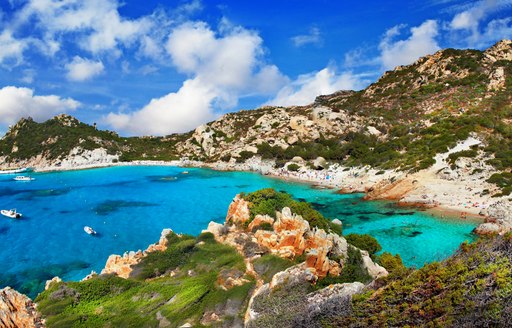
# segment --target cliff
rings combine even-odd
[[[17,292],[9,287],[0,290],[0,326],[4,328],[42,328],[46,327],[40,313],[36,310],[36,305],[26,296]]]

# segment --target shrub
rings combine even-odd
[[[250,207],[251,221],[257,215],[268,215],[274,218],[276,211],[280,211],[285,207],[289,207],[293,213],[300,215],[307,221],[308,221],[311,227],[315,227],[326,230],[327,232],[332,231],[331,226],[331,222],[327,219],[319,212],[314,209],[309,203],[296,201],[289,194],[282,192],[278,192],[271,188],[266,188],[247,194],[242,194],[242,198],[249,202],[250,202],[249,209]]]
[[[399,254],[393,255],[392,254],[387,252],[384,252],[377,257],[377,262],[385,268],[390,274],[395,275],[401,275],[407,270],[403,263],[401,258]]]
[[[300,166],[298,164],[292,163],[287,166],[287,170],[290,171],[297,172],[300,168]]]
[[[334,276],[327,276],[317,282],[317,288],[322,288],[328,286],[332,284],[341,283],[348,283],[357,281],[359,282],[366,283],[372,280],[372,277],[368,273],[367,269],[365,268],[361,253],[359,250],[349,245],[347,252],[347,259],[340,275],[336,277]]]
[[[360,249],[368,251],[368,252],[372,257],[383,248],[381,246],[375,238],[367,234],[355,234],[353,233],[346,236],[345,237],[348,243]]]

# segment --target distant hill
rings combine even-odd
[[[320,156],[331,162],[340,162],[348,166],[368,165],[375,168],[414,172],[432,166],[436,154],[444,152],[472,134],[484,142],[471,150],[452,155],[453,162],[459,157],[484,159],[499,172],[505,172],[505,176],[496,177],[495,182],[512,191],[512,177],[506,176],[512,168],[512,41],[504,39],[485,51],[446,49],[420,59],[411,65],[398,67],[385,73],[378,81],[361,91],[342,91],[329,95],[319,96],[313,104],[306,106],[284,107],[267,107],[227,114],[186,134],[177,134],[165,137],[123,138],[112,132],[98,130],[64,114],[40,124],[25,118],[10,129],[0,143],[0,161],[7,165],[39,165],[58,162],[85,151],[101,148],[108,154],[113,154],[112,161],[151,160],[169,160],[185,157],[206,162],[225,161],[241,162],[256,155],[273,160],[279,166],[297,156],[310,161]]]

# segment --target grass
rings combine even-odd
[[[157,313],[170,322],[172,327],[178,327],[187,322],[198,324],[204,312],[215,311],[228,323],[240,322],[247,304],[249,292],[254,286],[254,280],[249,276],[244,277],[248,282],[240,286],[236,286],[226,291],[219,287],[218,282],[219,273],[224,269],[246,270],[243,259],[232,247],[216,243],[207,233],[196,238],[172,234],[168,237],[171,244],[168,249],[139,264],[137,276],[129,279],[124,279],[113,276],[99,276],[84,282],[71,282],[55,284],[48,290],[40,294],[36,300],[39,309],[46,318],[48,327],[158,327]],[[155,266],[164,273],[172,268],[177,269],[175,277],[167,275],[160,276],[150,275],[150,279],[145,279],[147,272],[154,273]],[[165,265],[157,263],[168,257],[173,259],[164,260]],[[221,312],[231,307],[230,311]],[[146,265],[151,269],[145,270]]]
[[[294,261],[287,260],[271,254],[266,254],[257,259],[253,261],[255,271],[259,274],[264,281],[266,283],[270,282],[273,276],[277,273],[283,271],[292,266],[296,264]]]

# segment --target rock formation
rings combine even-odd
[[[303,255],[305,259],[304,268],[317,279],[328,275],[337,276],[341,273],[347,254],[348,245],[345,238],[333,233],[327,233],[323,229],[311,228],[308,221],[304,220],[300,215],[293,214],[290,209],[286,207],[280,212],[276,212],[276,219],[266,216],[258,215],[245,227],[250,218],[249,202],[237,195],[229,206],[225,226],[211,222],[206,231],[213,233],[217,241],[231,245],[243,252],[247,252],[248,245],[252,244],[254,249],[259,248],[252,255],[269,252],[280,257],[292,259]],[[363,260],[371,276],[378,277],[387,275],[386,270],[373,262],[366,252],[362,251]],[[257,229],[265,224],[268,229]]]
[[[494,234],[496,233],[503,234],[512,230],[512,202],[505,200],[503,201],[499,201],[490,205],[486,210],[482,211],[481,215],[482,214],[487,216],[486,221],[478,226],[475,230],[475,232],[482,235],[489,234]]]
[[[168,241],[166,236],[171,233],[172,233],[172,229],[164,229],[161,234],[159,242],[155,244],[150,245],[144,252],[140,250],[136,252],[132,251],[124,253],[123,256],[118,255],[114,254],[110,255],[106,263],[105,268],[101,272],[101,274],[114,274],[122,278],[128,278],[133,269],[132,270],[132,266],[137,264],[149,253],[156,251],[162,251],[166,249]]]
[[[37,310],[35,304],[26,296],[16,291],[9,287],[0,290],[0,327],[5,328],[41,328],[45,327],[44,321],[42,319],[40,314]]]

